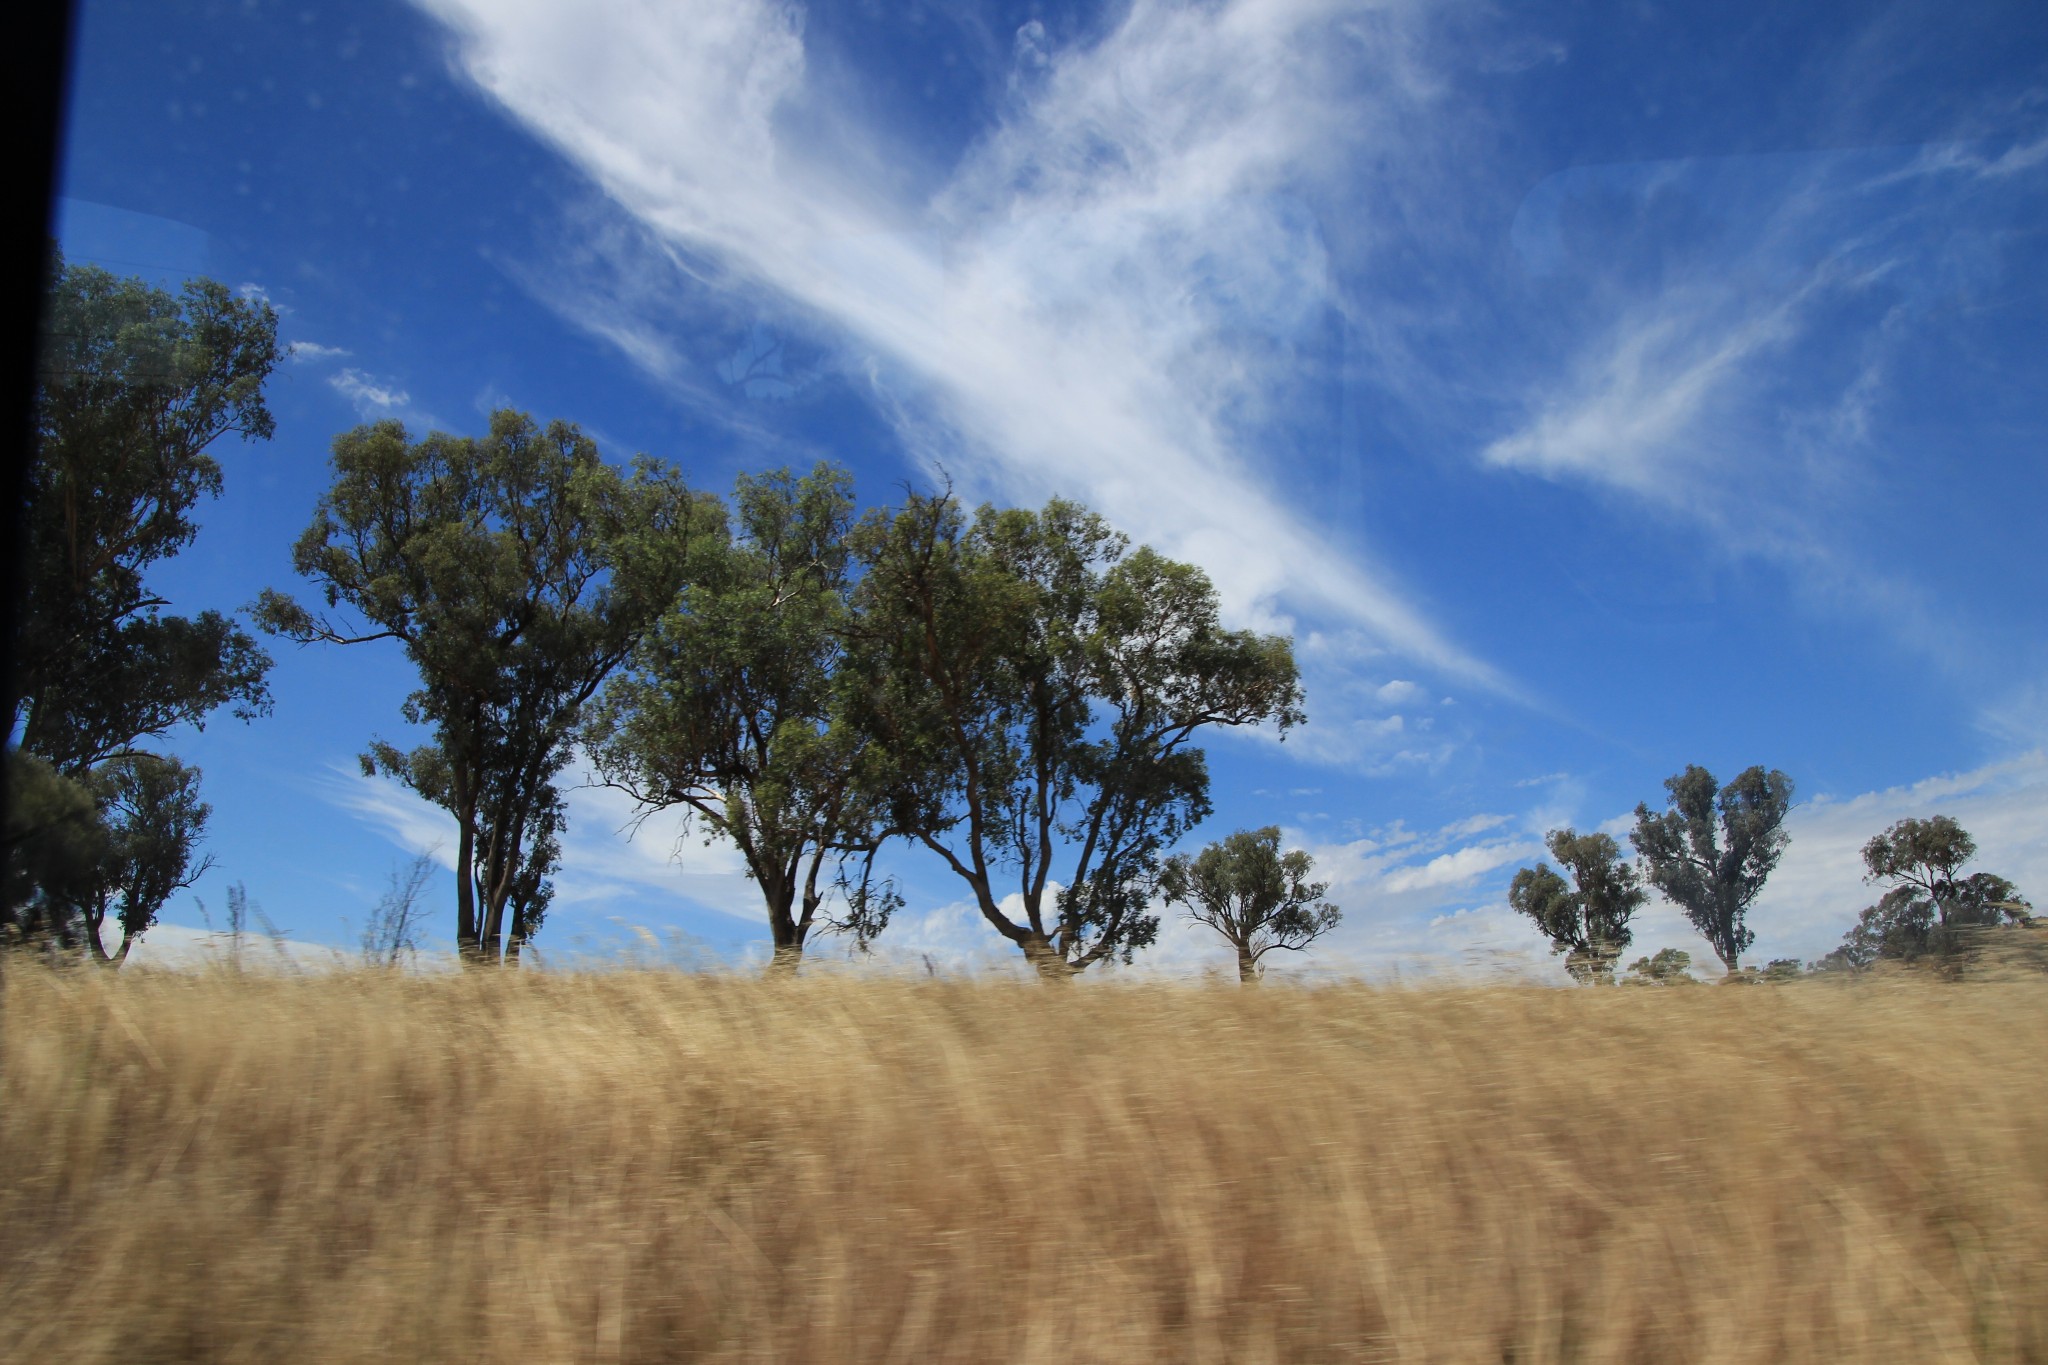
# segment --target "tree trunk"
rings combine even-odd
[[[1041,934],[1032,934],[1020,945],[1028,961],[1036,970],[1041,980],[1067,982],[1072,980],[1076,972],[1063,955],[1053,948],[1048,938]]]
[[[808,917],[805,924],[799,925],[792,914],[796,888],[793,873],[787,869],[764,864],[750,856],[749,863],[754,869],[755,878],[764,895],[773,948],[766,974],[770,979],[794,977],[803,957]]]
[[[481,952],[477,934],[474,880],[475,831],[473,813],[465,812],[459,816],[459,830],[456,875],[458,902],[457,948],[460,961],[464,967],[481,965]]]
[[[104,921],[104,910],[96,915],[92,910],[88,909],[83,912],[85,931],[85,943],[89,952],[89,958],[97,965],[105,965],[110,963],[111,959],[104,947],[101,937],[101,931]]]
[[[1238,967],[1241,985],[1256,985],[1260,980],[1257,959],[1245,945],[1237,945]]]

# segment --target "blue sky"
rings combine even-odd
[[[1503,962],[1564,975],[1505,909],[1505,884],[1555,824],[1615,829],[1683,765],[1782,767],[1799,786],[1791,852],[1755,912],[1756,958],[1823,953],[1869,899],[1855,849],[1897,817],[1947,811],[1978,834],[1985,865],[2048,897],[2048,545],[2048,20],[2037,5],[1346,4],[1335,0],[1106,5],[729,1],[572,6],[553,0],[226,6],[85,0],[58,231],[69,255],[167,282],[202,272],[269,297],[296,352],[270,388],[277,438],[222,452],[229,489],[162,584],[182,608],[233,607],[291,579],[288,545],[311,516],[332,435],[364,419],[473,432],[499,404],[580,422],[616,460],[647,450],[721,490],[741,471],[838,459],[873,503],[942,466],[969,498],[1080,497],[1137,538],[1208,569],[1233,621],[1295,636],[1311,722],[1293,735],[1214,738],[1215,815],[1196,840],[1271,822],[1316,854],[1348,919],[1319,959],[1332,969],[1390,972]],[[175,738],[206,773],[217,867],[196,891],[216,912],[236,879],[292,938],[345,944],[396,861],[447,840],[436,813],[354,769],[371,735],[400,739],[409,672],[396,650],[281,647],[272,718]],[[740,957],[766,941],[735,859],[655,821],[629,842],[617,798],[580,791],[543,952],[604,952],[634,931]],[[884,945],[955,962],[1002,958],[940,869],[904,856],[912,903]],[[1636,942],[1710,954],[1669,907],[1656,904]],[[1175,930],[1153,969],[1185,971],[1221,960],[1197,935]],[[167,912],[165,943],[203,920],[190,900]]]

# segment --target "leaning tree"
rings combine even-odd
[[[686,579],[693,547],[723,533],[716,498],[691,494],[672,470],[641,457],[627,476],[603,461],[595,445],[570,423],[539,425],[524,413],[502,410],[481,439],[433,433],[415,442],[395,420],[356,428],[333,443],[334,481],[293,551],[296,570],[320,585],[328,611],[346,607],[365,624],[353,625],[266,589],[257,610],[264,627],[301,643],[396,640],[419,673],[420,685],[404,702],[404,719],[427,728],[432,738],[409,751],[379,740],[361,758],[365,773],[393,776],[454,816],[457,829],[457,943],[465,964],[514,959],[539,926],[548,898],[564,810],[555,780],[567,763],[584,705],[673,601]]]
[[[981,915],[1047,979],[1065,979],[1105,960],[1128,958],[1155,938],[1159,919],[1151,912],[1164,850],[1209,813],[1205,754],[1191,742],[1204,727],[1299,723],[1301,694],[1289,641],[1220,627],[1215,590],[1200,569],[1127,544],[1100,516],[1059,498],[1039,510],[982,508],[970,520],[950,495],[911,495],[901,509],[867,516],[853,534],[861,575],[850,636],[852,718],[879,747],[890,825],[936,854],[966,884]]]
[[[1782,826],[1791,804],[1793,784],[1783,772],[1754,765],[1720,788],[1709,770],[1690,764],[1684,772],[1666,780],[1668,810],[1654,814],[1645,803],[1638,806],[1631,841],[1647,866],[1647,880],[1682,910],[1698,932],[1707,939],[1731,976],[1738,971],[1740,955],[1755,939],[1746,916],[1790,838]]]

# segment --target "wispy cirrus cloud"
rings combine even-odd
[[[347,358],[352,354],[348,349],[303,340],[288,343],[286,351],[294,363],[318,363]]]
[[[1478,445],[1484,466],[1597,489],[1696,529],[1728,554],[1774,562],[1806,596],[1882,621],[1895,638],[1943,662],[1982,652],[1916,556],[1902,556],[1893,528],[1949,482],[1920,435],[1895,420],[1931,350],[1996,296],[2048,172],[2048,139],[1996,147],[1954,142],[1920,150],[1884,147],[1572,168],[1549,177],[1524,200],[1512,236],[1539,296],[1558,307],[1553,360],[1533,364],[1506,428]]]
[[[411,401],[409,393],[392,381],[381,379],[351,367],[342,369],[328,378],[329,385],[355,406],[359,414],[367,418],[389,417],[408,407]]]
[[[1190,7],[1139,0],[1095,43],[1056,46],[1040,23],[1016,34],[1006,112],[929,193],[891,189],[894,139],[808,71],[800,8],[758,0],[584,11],[541,1],[420,0],[454,30],[460,69],[519,121],[563,152],[702,283],[794,310],[857,356],[905,442],[976,486],[1021,499],[1058,491],[1084,497],[1137,537],[1209,567],[1235,620],[1271,626],[1318,618],[1359,627],[1412,661],[1505,692],[1509,681],[1451,641],[1386,573],[1343,551],[1269,488],[1256,439],[1286,403],[1287,377],[1335,303],[1318,222],[1290,193],[1339,144],[1371,137],[1378,108],[1408,110],[1428,97],[1413,68],[1410,7],[1291,0]],[[656,375],[675,375],[675,351],[632,313],[556,298]]]

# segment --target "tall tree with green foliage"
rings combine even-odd
[[[1187,905],[1191,918],[1219,932],[1234,949],[1241,983],[1254,985],[1263,973],[1262,959],[1274,950],[1301,951],[1341,922],[1340,908],[1322,901],[1329,883],[1309,881],[1314,859],[1303,849],[1280,852],[1280,828],[1269,826],[1254,831],[1239,831],[1210,844],[1193,857],[1181,853],[1166,860],[1159,889],[1166,902]]]
[[[800,480],[785,470],[739,480],[732,502],[734,535],[709,541],[680,597],[642,641],[628,670],[609,683],[592,716],[586,739],[599,772],[650,811],[678,806],[736,847],[764,899],[773,945],[772,971],[795,971],[814,927],[842,928],[864,945],[883,928],[897,901],[892,888],[871,881],[872,857],[887,832],[886,811],[877,796],[875,746],[845,720],[842,678],[851,586],[848,538],[854,515],[853,481],[845,471],[822,463]],[[835,886],[844,894],[845,912],[836,920],[824,909]]]
[[[195,537],[194,506],[222,490],[222,472],[209,450],[223,438],[267,439],[275,428],[261,389],[279,358],[275,312],[210,280],[194,280],[177,295],[88,266],[68,266],[53,261],[48,314],[35,395],[36,449],[25,502],[16,512],[24,598],[7,671],[9,716],[22,747],[73,777],[181,724],[198,725],[223,705],[245,719],[268,709],[267,656],[237,623],[215,611],[184,618],[162,614],[168,602],[145,583],[147,568],[182,551]]]
[[[153,920],[162,898],[193,874],[190,856],[207,810],[196,798],[197,771],[142,747],[225,707],[244,720],[268,711],[267,656],[238,622],[214,610],[178,617],[147,581],[147,571],[192,543],[197,503],[222,491],[222,470],[209,451],[223,439],[266,440],[274,428],[261,391],[280,356],[274,311],[209,280],[195,280],[175,294],[89,266],[67,265],[53,251],[34,397],[35,453],[11,530],[19,554],[21,594],[5,667],[6,713],[21,750],[6,763],[11,796],[43,812],[91,803],[93,831],[71,818],[45,825],[38,816],[9,831],[9,883],[0,914],[0,939],[38,937],[115,961]],[[109,906],[124,932],[121,947],[105,955],[96,931]]]
[[[395,420],[356,428],[333,442],[334,481],[293,551],[297,571],[320,584],[328,611],[345,606],[366,624],[351,626],[266,589],[257,612],[264,627],[299,642],[398,641],[422,681],[403,705],[406,720],[431,729],[431,741],[407,751],[377,740],[362,759],[365,772],[393,776],[453,815],[457,828],[457,943],[466,964],[513,959],[537,930],[546,907],[564,813],[555,780],[567,762],[584,706],[678,595],[697,541],[722,534],[716,498],[690,494],[674,471],[641,457],[628,477],[604,462],[592,442],[567,422],[539,426],[527,414],[501,409],[481,439],[433,433],[415,442]]]
[[[1974,839],[1951,817],[1936,815],[1925,820],[1905,818],[1868,842],[1862,852],[1869,882],[1890,884],[1877,903],[1865,908],[1842,942],[1821,964],[1830,969],[1864,970],[1881,960],[1951,959],[1966,946],[1970,932],[2026,918],[2028,907],[2009,880],[1986,872],[1961,876],[1961,868],[1977,854]]]
[[[1748,910],[1777,864],[1790,837],[1782,827],[1791,804],[1793,784],[1783,772],[1752,766],[1722,788],[1705,768],[1690,764],[1684,772],[1667,780],[1668,810],[1654,814],[1645,803],[1638,806],[1631,841],[1646,864],[1648,881],[1683,910],[1695,929],[1706,938],[1731,976],[1739,970],[1739,957],[1755,939],[1746,921]]]
[[[982,916],[1046,978],[1065,979],[1103,960],[1125,959],[1155,939],[1159,918],[1151,913],[1163,852],[1209,813],[1207,761],[1191,741],[1203,727],[1276,723],[1282,731],[1302,719],[1296,667],[1288,640],[1220,627],[1215,592],[1200,569],[1127,544],[1100,516],[1058,498],[1039,510],[981,508],[970,521],[950,495],[912,495],[898,511],[870,514],[856,529],[853,546],[864,572],[855,593],[855,717],[886,755],[891,824],[934,853],[966,883]]]
[[[1634,867],[1623,858],[1615,841],[1604,833],[1579,834],[1567,827],[1551,831],[1545,840],[1552,855],[1570,875],[1569,882],[1545,862],[1518,871],[1508,892],[1511,908],[1533,920],[1551,942],[1553,952],[1565,954],[1567,971],[1581,983],[1612,983],[1615,963],[1633,939],[1629,921],[1647,898]]]

